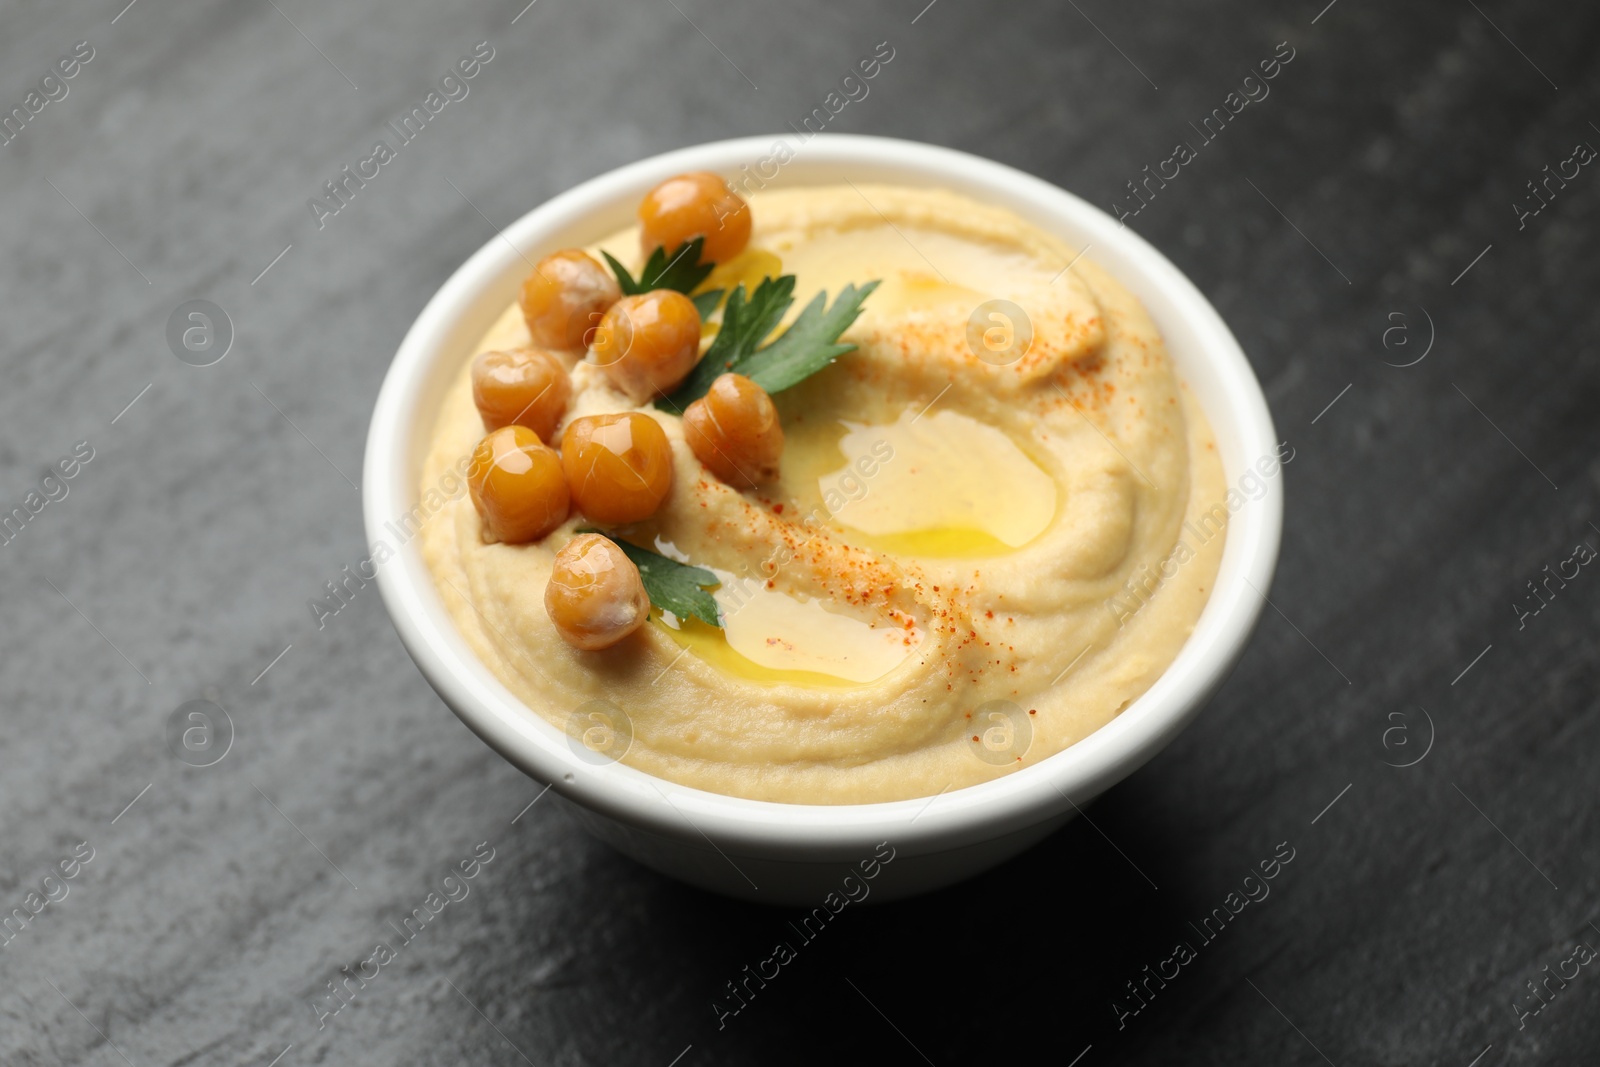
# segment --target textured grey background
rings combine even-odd
[[[1588,967],[1518,1027],[1528,982],[1599,936],[1594,635],[1600,580],[1586,570],[1518,628],[1525,583],[1600,537],[1594,237],[1600,178],[1588,168],[1520,231],[1511,203],[1582,139],[1600,145],[1591,99],[1600,12],[1545,0],[1150,3],[734,3],[537,0],[456,1],[138,0],[36,0],[0,8],[0,102],[7,111],[80,39],[97,55],[0,155],[0,511],[11,509],[78,440],[95,458],[11,543],[1,547],[0,910],[9,911],[82,839],[96,852],[70,889],[0,951],[0,1061],[9,1064],[649,1064],[875,1062],[1494,1064],[1590,1062],[1600,1037],[1600,974]],[[1296,458],[1287,470],[1288,523],[1273,604],[1240,667],[1195,727],[1075,825],[992,875],[902,906],[850,910],[721,1032],[709,1003],[786,934],[786,913],[714,899],[650,874],[587,838],[553,796],[513,820],[538,792],[444,710],[405,655],[372,588],[317,630],[306,602],[365,551],[355,487],[371,402],[398,340],[432,291],[499,226],[576,182],[655,151],[797,122],[880,40],[896,58],[831,127],[949,144],[1015,165],[1106,205],[1285,40],[1294,62],[1133,222],[1214,300],[1249,352]],[[320,232],[305,203],[480,40],[496,49],[481,77]],[[357,963],[481,841],[496,854],[472,886],[321,1031],[308,1001],[341,966]],[[1296,854],[1271,887],[1119,1031],[1113,1002],[1285,840]],[[238,333],[230,355],[204,370],[180,364],[163,340],[169,312],[197,297],[225,307]],[[238,735],[222,763],[196,770],[166,754],[168,716],[197,697],[225,705]]]

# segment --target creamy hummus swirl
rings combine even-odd
[[[797,275],[796,310],[818,291],[884,279],[845,338],[860,348],[776,399],[789,441],[778,483],[743,493],[709,475],[684,443],[679,418],[649,406],[674,446],[674,487],[659,515],[629,538],[718,572],[729,634],[755,632],[780,653],[822,631],[779,632],[786,616],[857,628],[856,648],[835,672],[729,669],[744,657],[715,655],[716,631],[691,641],[660,620],[608,651],[580,652],[563,643],[545,614],[543,595],[555,550],[587,523],[579,514],[537,545],[484,544],[471,500],[456,494],[423,525],[422,551],[461,633],[492,671],[535,713],[564,729],[576,711],[602,699],[624,712],[632,732],[624,762],[676,782],[738,796],[797,803],[855,803],[917,797],[974,784],[1051,756],[1106,723],[1149,687],[1175,657],[1207,601],[1225,540],[1214,516],[1225,486],[1208,425],[1175,376],[1159,334],[1140,304],[1090,260],[1012,213],[944,190],[845,185],[758,193],[749,198],[755,227],[749,252],[720,271],[727,277],[772,267]],[[483,434],[465,365],[439,411],[421,490],[434,492]],[[569,416],[634,409],[590,363],[575,362]],[[489,332],[475,351],[528,343],[515,306]],[[597,243],[626,263],[638,263],[634,229]],[[977,312],[995,300],[1024,313]]]

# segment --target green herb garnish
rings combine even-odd
[[[714,289],[691,296],[691,300],[695,305],[702,322],[708,319],[716,310],[725,292],[723,289]]]
[[[688,294],[703,282],[713,269],[715,264],[699,262],[704,242],[704,237],[697,237],[678,247],[669,260],[665,247],[658,247],[649,255],[637,281],[623,265],[607,252],[601,251],[616,276],[621,292],[625,295],[636,295],[658,289],[669,289]]]
[[[875,280],[860,287],[846,285],[829,308],[826,303],[826,294],[819,292],[784,333],[774,341],[753,353],[734,369],[751,379],[769,393],[776,393],[792,386],[831,363],[838,357],[857,349],[855,344],[838,343],[838,337],[856,321],[865,300],[880,283]]]
[[[580,528],[577,533],[600,533],[613,541],[639,569],[643,584],[651,603],[657,608],[670,613],[681,620],[693,617],[715,627],[722,626],[719,607],[707,588],[719,585],[721,581],[709,570],[680,563],[650,550],[632,544],[604,531]]]
[[[687,405],[705,395],[713,381],[725,371],[746,375],[770,394],[789,388],[856,348],[855,344],[839,343],[838,338],[858,317],[863,302],[880,283],[876,280],[859,287],[847,284],[829,308],[825,293],[818,293],[782,335],[764,347],[758,347],[771,334],[793,303],[794,275],[786,275],[764,279],[747,301],[743,284],[734,289],[724,309],[721,329],[703,358],[674,393],[656,403],[659,409],[681,413]]]
[[[724,309],[721,327],[705,354],[688,376],[668,398],[656,402],[659,408],[680,413],[691,401],[704,395],[716,377],[748,359],[758,345],[776,326],[793,301],[794,275],[786,275],[776,279],[764,278],[747,301],[743,283],[734,289]]]

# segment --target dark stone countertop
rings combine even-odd
[[[1600,972],[1584,967],[1535,1014],[1527,984],[1600,939],[1595,629],[1600,581],[1585,568],[1534,615],[1526,584],[1600,538],[1594,237],[1600,178],[1586,168],[1519,224],[1528,182],[1600,138],[1591,82],[1600,11],[1541,2],[1077,4],[589,2],[341,2],[27,0],[0,11],[0,111],[17,107],[79,40],[94,52],[0,151],[0,326],[6,373],[0,432],[0,512],[14,508],[79,441],[93,458],[0,552],[5,721],[0,730],[0,909],[16,908],[63,859],[77,877],[0,952],[0,1063],[23,1065],[889,1063],[1480,1064],[1591,1062],[1600,1036]],[[1108,208],[1285,41],[1293,60],[1130,224],[1196,280],[1240,336],[1292,446],[1284,549],[1269,611],[1238,669],[1194,727],[1074,825],[988,876],[902,905],[850,910],[719,1032],[710,1001],[784,934],[785,913],[713,898],[649,873],[587,837],[558,801],[511,822],[538,789],[460,726],[413,667],[370,587],[318,630],[306,602],[365,553],[356,481],[374,393],[403,332],[441,281],[500,226],[582,179],[676,145],[780,129],[808,113],[882,40],[895,58],[830,127],[948,144],[1024,168]],[[430,126],[320,230],[305,204],[483,40],[495,57]],[[306,1001],[391,931],[481,841],[494,853],[473,884],[324,1030]],[[203,369],[175,360],[163,334],[173,309],[195,298],[221,305],[236,332],[228,357]],[[227,759],[196,769],[168,756],[168,720],[195,698],[225,705],[236,733]],[[1213,942],[1191,928],[1285,842],[1295,857]],[[1196,954],[1120,1023],[1116,1007],[1185,940]]]

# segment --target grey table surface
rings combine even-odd
[[[912,0],[876,4],[526,1],[36,0],[0,8],[0,109],[38,109],[0,151],[1,511],[55,494],[0,550],[5,703],[0,735],[0,911],[60,893],[0,948],[0,1061],[8,1065],[937,1063],[1480,1064],[1592,1062],[1600,1034],[1600,976],[1574,962],[1600,943],[1594,638],[1600,581],[1586,572],[1534,601],[1527,587],[1600,539],[1596,228],[1600,179],[1572,159],[1577,143],[1600,144],[1592,84],[1600,11],[1543,0],[1005,4]],[[829,128],[948,144],[1016,165],[1108,208],[1285,41],[1294,59],[1130,224],[1192,276],[1240,336],[1291,446],[1284,549],[1268,612],[1240,666],[1192,729],[1054,838],[985,877],[908,903],[849,911],[745,1011],[718,1029],[712,1000],[784,933],[786,912],[718,899],[652,874],[586,836],[554,795],[512,822],[539,790],[460,725],[416,671],[370,587],[319,629],[307,603],[365,551],[356,484],[372,400],[399,339],[432,292],[499,227],[576,182],[655,152],[798,122],[882,41],[895,58]],[[307,203],[482,41],[495,57],[418,138],[320,229]],[[343,1011],[320,1025],[312,1001],[483,841],[494,855],[477,880]],[[202,769],[172,758],[167,731],[176,708],[200,698],[227,708],[235,731],[226,759]],[[165,338],[174,308],[199,298],[224,308],[236,336],[225,359],[204,368],[179,362]],[[1295,858],[1214,942],[1190,931],[1284,842]],[[1128,991],[1188,939],[1197,955],[1139,1002]],[[65,484],[44,479],[82,441],[93,457]],[[81,40],[93,57],[28,98]],[[1579,174],[1531,199],[1546,166]]]

